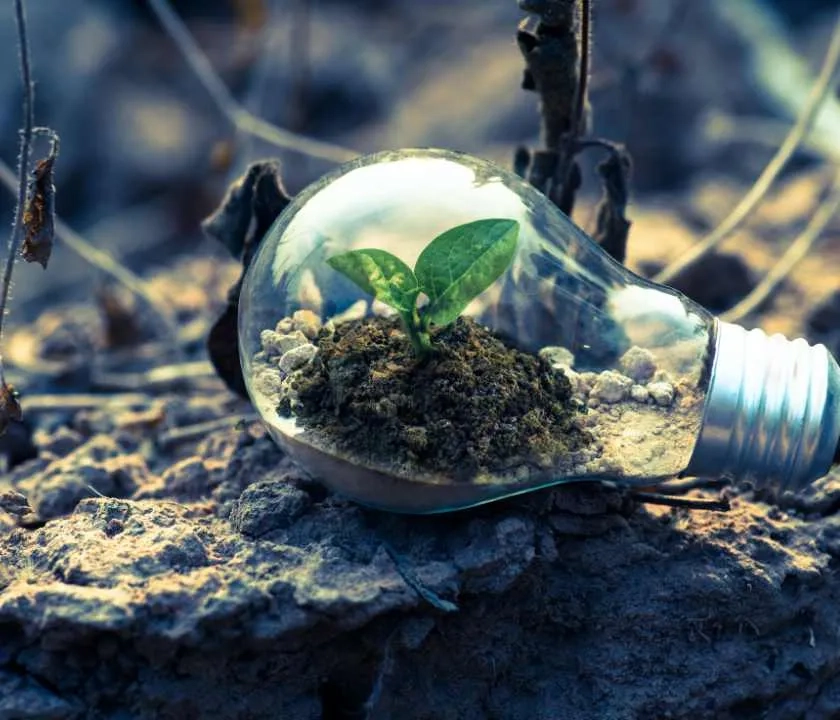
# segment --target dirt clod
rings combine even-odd
[[[545,360],[509,347],[477,323],[464,318],[432,334],[437,353],[425,363],[417,360],[397,321],[380,317],[338,324],[333,332],[323,331],[318,338],[318,355],[301,372],[297,389],[300,405],[296,414],[306,426],[319,428],[347,450],[386,462],[414,462],[429,470],[452,472],[454,467],[460,479],[469,479],[480,471],[493,471],[523,460],[543,460],[564,455],[585,445],[590,437],[577,423],[569,380]]]

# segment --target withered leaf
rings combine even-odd
[[[238,309],[240,289],[246,272],[263,238],[273,223],[290,201],[280,179],[278,165],[273,161],[261,161],[252,164],[243,176],[233,183],[221,205],[202,225],[205,232],[225,246],[233,256],[242,262],[242,275],[228,293],[228,304],[211,329],[207,341],[208,354],[218,375],[232,391],[247,398],[247,392],[240,365],[238,341]]]
[[[21,517],[27,515],[32,514],[33,510],[25,496],[13,490],[0,491],[0,509],[15,517]]]
[[[12,385],[4,382],[0,386],[0,436],[4,433],[12,421],[20,421],[22,418],[22,412],[17,393]]]
[[[51,255],[55,231],[55,189],[53,181],[53,171],[59,145],[54,141],[49,155],[36,163],[29,186],[22,221],[24,236],[21,253],[26,262],[38,262],[45,270]]]
[[[134,296],[120,291],[118,287],[110,285],[105,285],[97,289],[95,296],[102,319],[106,346],[110,348],[123,348],[135,346],[145,339],[144,331],[141,325],[137,309],[133,301]]]
[[[628,189],[631,164],[629,154],[622,148],[616,147],[606,160],[598,165],[597,170],[601,177],[604,194],[597,208],[596,227],[593,237],[600,246],[619,263],[625,263],[627,242],[631,223],[627,219],[625,214],[628,200]]]

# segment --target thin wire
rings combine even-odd
[[[668,283],[688,267],[709,253],[741,225],[766,194],[786,164],[808,133],[824,101],[831,93],[840,60],[840,17],[839,15],[817,80],[813,87],[807,102],[796,122],[780,147],[748,192],[724,220],[708,235],[675,261],[654,276],[654,282]]]
[[[726,322],[737,322],[757,309],[760,304],[766,300],[784,278],[807,256],[830,222],[840,210],[840,173],[838,173],[832,185],[829,197],[820,205],[805,229],[794,241],[781,258],[754,289],[735,306],[719,317]]]
[[[237,129],[281,148],[339,163],[354,159],[359,156],[357,152],[334,144],[313,139],[278,127],[255,116],[238,103],[213,68],[207,56],[200,48],[183,22],[173,10],[167,0],[148,0],[150,7],[223,116]]]

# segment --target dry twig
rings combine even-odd
[[[261,139],[279,148],[339,163],[359,157],[357,152],[334,144],[307,137],[278,127],[255,116],[238,103],[213,68],[208,58],[199,47],[183,22],[174,11],[167,0],[148,0],[150,7],[167,33],[171,38],[223,116],[239,131]]]
[[[726,498],[716,499],[709,499],[676,497],[648,492],[635,491],[629,494],[633,500],[645,504],[650,504],[695,510],[705,510],[725,512],[731,509],[730,501]]]
[[[188,442],[203,437],[210,433],[256,422],[260,418],[255,414],[246,414],[248,415],[227,417],[201,423],[175,428],[160,434],[157,440],[158,447],[165,448],[179,443]]]
[[[840,173],[838,173],[832,185],[829,196],[822,202],[804,230],[794,241],[779,260],[755,288],[735,306],[721,315],[721,319],[727,322],[738,322],[758,308],[770,295],[795,266],[805,258],[830,222],[840,210]]]
[[[27,184],[26,180],[31,158],[31,147],[34,123],[34,92],[31,76],[30,57],[25,13],[23,0],[15,0],[15,13],[19,44],[19,52],[21,75],[23,86],[23,101],[24,119],[18,163],[18,176],[16,184],[17,196],[17,206],[7,249],[7,256],[3,271],[2,284],[0,288],[0,341],[2,334],[14,265],[23,235],[23,219],[26,200]],[[2,353],[0,349],[0,434],[4,433],[10,421],[21,419],[21,410],[14,388],[6,383]]]
[[[778,150],[747,193],[730,213],[714,230],[682,256],[654,276],[653,281],[661,283],[668,283],[690,266],[713,250],[747,219],[750,214],[765,196],[783,168],[807,135],[824,101],[831,93],[840,63],[840,16],[839,16],[817,80],[813,87],[808,101],[791,130]]]
[[[544,149],[531,153],[525,148],[518,148],[514,160],[514,169],[556,204],[563,213],[571,215],[582,178],[576,157],[590,147],[606,150],[610,157],[598,167],[605,195],[599,205],[595,240],[616,260],[623,263],[630,224],[625,215],[630,171],[630,158],[623,147],[609,141],[586,136],[589,128],[588,87],[590,69],[592,0],[519,0],[520,8],[538,15],[539,21],[527,20],[520,25],[517,40],[526,63],[523,88],[537,91],[540,97],[541,131]],[[576,14],[579,18],[579,29],[576,28]]]
[[[209,361],[193,361],[155,367],[145,372],[102,372],[93,374],[92,381],[97,387],[130,391],[140,391],[161,390],[207,378],[216,378],[216,370]]]
[[[134,407],[145,407],[151,404],[153,400],[152,396],[140,393],[98,394],[83,394],[49,394],[27,395],[26,400],[27,413],[41,413],[74,412],[105,407],[129,408]]]

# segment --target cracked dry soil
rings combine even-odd
[[[249,412],[213,379],[157,391],[141,406],[36,414],[38,456],[1,476],[0,491],[25,494],[34,512],[19,519],[0,515],[0,719],[135,718],[455,719],[560,718],[578,720],[803,718],[817,720],[840,715],[840,515],[840,474],[829,475],[782,511],[747,494],[734,495],[732,511],[724,514],[634,507],[620,493],[593,486],[572,486],[449,516],[404,518],[364,509],[325,491],[287,460],[257,423],[217,429],[191,440],[162,441],[173,429]],[[170,276],[183,296],[183,277],[202,278],[202,265],[191,260]],[[79,308],[55,310],[69,322]]]

